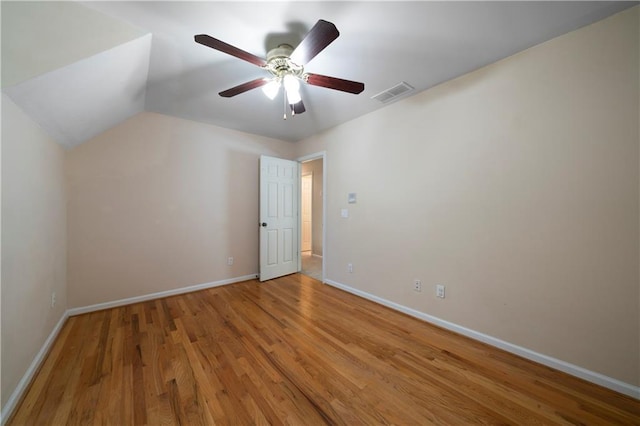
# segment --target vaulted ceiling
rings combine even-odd
[[[75,2],[2,2],[2,90],[60,144],[70,149],[140,112],[151,111],[293,142],[388,105],[371,97],[403,81],[415,88],[409,96],[635,5],[637,2],[380,2],[353,1],[339,2],[182,2],[157,1]],[[258,88],[231,98],[219,97],[218,92],[268,74],[257,66],[193,42],[196,34],[208,34],[262,58],[268,50],[282,43],[297,45],[319,18],[335,23],[341,35],[305,67],[306,71],[364,82],[365,90],[358,95],[305,85],[301,92],[307,111],[283,121],[282,98],[271,101]]]

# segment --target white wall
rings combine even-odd
[[[633,385],[640,385],[639,202],[638,11],[637,7],[563,36],[305,140],[298,145],[297,156],[327,150],[327,276],[330,280]],[[446,284],[447,297],[443,300],[435,298],[434,285]],[[414,278],[423,280],[423,292],[417,293],[412,289]],[[348,192],[358,193],[358,204],[347,205]],[[341,207],[350,209],[349,219],[340,218]],[[347,273],[346,263],[353,263],[354,273]]]
[[[79,307],[240,277],[259,272],[258,245],[259,158],[261,154],[292,159],[293,144],[154,113],[142,113],[68,152],[66,167],[69,187],[69,303],[71,307]],[[226,264],[231,255],[235,261],[231,267]]]
[[[1,333],[2,339],[1,372],[1,403],[3,407],[67,308],[66,296],[66,198],[64,180],[64,151],[34,123],[6,96],[2,94],[2,220]],[[51,308],[51,293],[56,292],[56,306]]]

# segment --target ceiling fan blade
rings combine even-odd
[[[364,89],[364,83],[342,79],[318,74],[306,73],[303,78],[308,84],[332,89],[350,93],[357,94],[361,93]]]
[[[263,78],[260,78],[247,82],[226,90],[219,93],[220,96],[225,97],[232,97],[250,90],[266,85],[269,81],[269,79]]]
[[[318,21],[305,36],[298,46],[295,49],[290,56],[291,61],[299,65],[305,65],[339,36],[339,32],[333,23],[319,19]]]
[[[194,35],[195,42],[236,57],[251,63],[260,67],[266,66],[266,60],[219,40],[205,34]]]
[[[302,100],[297,103],[290,106],[292,110],[296,115],[304,113],[306,110]]]

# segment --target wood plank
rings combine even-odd
[[[262,283],[254,280],[78,316],[68,320],[8,425],[45,424],[134,424],[139,425],[204,424],[499,424],[640,424],[640,401],[634,399],[426,323],[300,275],[296,274]]]

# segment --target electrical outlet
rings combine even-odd
[[[227,264],[230,265],[228,266],[233,265],[234,261],[234,258],[232,257],[228,257]]]
[[[353,273],[353,265],[352,263],[348,263],[347,268],[347,269],[349,273]]]
[[[51,307],[53,308],[55,306],[56,302],[56,294],[57,293],[53,292],[51,294]]]
[[[443,285],[436,285],[436,296],[439,298],[445,298],[445,286]]]
[[[415,280],[414,281],[414,291],[419,292],[421,292],[422,288],[422,285],[421,280],[417,279]]]

